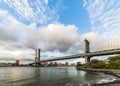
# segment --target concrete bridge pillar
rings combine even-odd
[[[89,41],[85,39],[84,41],[85,43],[85,53],[89,53],[90,52],[90,48],[89,45],[90,45]],[[85,63],[91,62],[90,61],[90,56],[86,56],[85,59]]]
[[[90,57],[87,57],[86,55],[85,59],[85,63],[91,62],[90,61]]]
[[[35,66],[39,66],[41,64],[37,62],[40,62],[40,49],[36,49],[35,52],[36,53],[35,58]]]

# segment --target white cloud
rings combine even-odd
[[[42,51],[42,55],[50,56],[51,52],[56,53],[56,51],[58,51],[56,56],[59,55],[63,55],[79,53],[83,53],[84,47],[84,40],[85,38],[89,40],[90,41],[91,51],[102,50],[110,48],[116,48],[120,47],[120,38],[119,40],[120,34],[119,35],[120,29],[119,30],[120,17],[120,7],[119,9],[120,2],[114,1],[110,1],[94,0],[96,1],[84,0],[83,2],[86,9],[89,15],[92,26],[91,28],[91,32],[85,33],[80,36],[77,31],[77,27],[74,25],[66,25],[56,22],[57,23],[52,23],[46,26],[36,27],[38,22],[41,24],[50,20],[53,19],[56,12],[54,9],[50,9],[47,5],[49,3],[48,0],[44,0],[44,2],[39,1],[37,2],[31,3],[23,0],[21,1],[16,1],[11,3],[11,1],[9,0],[5,0],[3,1],[11,7],[11,8],[15,8],[16,11],[19,16],[27,20],[31,20],[33,22],[29,25],[26,25],[20,22],[10,15],[8,11],[2,10],[0,10],[0,19],[1,23],[0,24],[0,48],[2,49],[0,53],[4,55],[6,53],[9,55],[17,56],[21,56],[21,58],[26,59],[34,59],[34,49],[39,48],[41,48]],[[30,7],[35,6],[36,11]],[[110,44],[118,42],[115,46]],[[14,51],[16,53],[11,53]],[[50,53],[47,52],[49,51]],[[5,52],[4,54],[2,53]]]
[[[44,0],[44,1],[47,5],[49,1],[48,0]]]
[[[89,40],[96,40],[99,36],[99,34],[92,32],[88,32],[90,33],[86,33],[81,36],[82,40],[86,39]]]
[[[10,10],[8,11],[10,12],[16,16],[17,16],[18,19],[22,21],[26,21],[31,23],[35,23],[34,22],[38,24],[43,25],[50,22],[56,21],[58,18],[58,13],[57,15],[58,8],[50,8],[48,5],[48,0],[40,0],[32,1],[32,2],[28,0],[2,0],[2,2],[0,2],[1,3],[5,4]],[[13,12],[10,11],[12,10]]]
[[[41,49],[45,51],[48,50],[52,51],[56,50],[63,51],[67,51],[71,45],[72,46],[75,42],[77,42],[79,38],[79,36],[77,32],[77,28],[73,25],[68,25],[66,26],[62,24],[58,23],[53,23],[55,24],[50,24],[46,27],[42,27],[39,29],[35,29],[31,28],[28,30],[27,31],[26,37],[25,38],[25,42],[26,46],[30,47],[31,48],[38,48],[36,47],[43,48]]]
[[[70,47],[74,45],[78,40],[79,42],[79,34],[77,32],[77,27],[76,27],[73,25],[66,25],[58,23],[54,23],[50,24],[47,26],[43,26],[38,28],[35,23],[33,23],[30,25],[26,25],[18,21],[13,17],[6,11],[2,10],[0,10],[1,13],[4,13],[0,15],[1,22],[0,27],[0,47],[2,48],[1,53],[1,60],[4,55],[9,58],[9,56],[14,56],[11,59],[18,59],[18,58],[20,55],[22,59],[34,59],[34,54],[33,56],[34,49],[39,48],[41,48],[43,54],[47,54],[46,51],[60,51],[64,53],[68,51]],[[60,52],[59,55],[61,55]],[[7,51],[7,55],[6,53]],[[3,19],[4,18],[6,19]],[[15,53],[12,53],[13,52]]]
[[[97,0],[93,1],[95,0],[90,1],[84,0],[83,3],[84,1],[84,6],[88,13],[90,18],[91,23],[94,29],[91,30],[94,32],[100,34],[100,38],[119,38],[120,34],[118,32],[120,31],[119,27],[120,21],[120,7],[119,9],[120,5],[120,1],[116,0]]]
[[[111,49],[116,48],[120,48],[120,32],[119,34],[120,30],[119,26],[120,22],[120,1],[116,0],[83,0],[83,6],[86,10],[88,13],[90,19],[91,25],[92,23],[91,31],[90,33],[84,34],[83,33],[84,39],[87,35],[87,38],[91,40],[92,39],[96,39],[91,42],[91,45],[92,43],[91,47],[96,48],[98,49],[93,49],[94,51],[97,50]]]

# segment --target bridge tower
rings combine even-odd
[[[40,49],[36,49],[35,52],[36,53],[35,58],[35,66],[39,66],[40,64]],[[39,62],[39,63],[38,64],[38,62]]]
[[[90,49],[89,45],[90,45],[89,41],[86,39],[84,40],[85,44],[85,53],[90,53]],[[85,59],[85,63],[90,62],[90,56],[86,56]]]

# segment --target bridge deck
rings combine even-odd
[[[107,50],[100,51],[87,53],[79,54],[72,55],[59,57],[54,58],[45,60],[41,60],[40,62],[46,62],[53,61],[62,60],[69,59],[82,58],[89,56],[90,57],[97,56],[110,55],[116,54],[120,54],[120,47],[119,49],[115,49]],[[36,63],[32,63],[30,64],[34,64]],[[38,61],[37,63],[39,63]]]

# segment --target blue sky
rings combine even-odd
[[[16,0],[0,0],[0,49],[1,47],[0,54],[1,54],[0,59],[3,60],[11,60],[22,59],[31,61],[34,60],[34,51],[36,48],[40,48],[42,52],[41,53],[43,59],[51,58],[54,56],[58,56],[69,55],[84,52],[84,38],[88,39],[91,43],[91,51],[95,51],[102,50],[110,48],[110,49],[119,47],[120,38],[120,33],[117,33],[120,31],[119,27],[120,23],[120,1],[118,0],[68,0]],[[109,45],[116,40],[117,42],[117,47]],[[74,62],[78,60],[70,60]],[[106,43],[101,43],[104,41]],[[1,58],[4,56],[6,58]],[[98,44],[97,46],[95,45]]]
[[[80,34],[83,33],[90,31],[90,25],[91,25],[89,20],[89,16],[85,9],[83,7],[83,2],[80,0],[74,0],[74,4],[73,1],[69,1],[69,2],[66,0],[64,0],[63,3],[64,6],[66,6],[66,8],[60,15],[60,22],[66,24],[66,25],[70,24],[74,24],[78,27]]]
[[[27,25],[29,25],[34,22],[35,22],[38,27],[41,27],[39,26],[50,24],[52,22],[56,21],[66,25],[74,24],[79,30],[77,31],[80,33],[82,33],[90,31],[90,27],[91,25],[89,20],[89,16],[85,9],[84,7],[83,9],[83,1],[81,0],[74,0],[74,4],[73,1],[61,0],[57,1],[53,0],[49,0],[47,4],[41,1],[41,3],[39,4],[38,5],[37,0],[31,1],[32,0],[28,0],[28,3],[31,8],[32,8],[33,12],[35,12],[37,16],[38,17],[32,18],[27,18],[27,16],[22,17],[22,16],[19,11],[18,13],[14,7],[14,4],[12,4],[13,6],[10,5],[4,1],[0,3],[0,8],[4,10],[6,10],[14,17],[19,21]],[[42,22],[38,20],[42,20],[41,19],[37,20],[34,19],[36,18],[40,18],[42,17],[38,15],[43,15],[36,10],[39,9],[43,9],[38,6],[41,4],[43,4],[43,6],[46,6],[45,11],[46,9],[46,13],[44,12],[43,12],[47,18],[48,15],[49,17],[49,12],[47,13],[47,11],[55,10],[55,12],[54,13],[50,15],[50,17],[52,16],[56,16],[56,17],[49,20],[50,19],[46,19],[46,21]],[[27,15],[27,12],[26,13]]]

